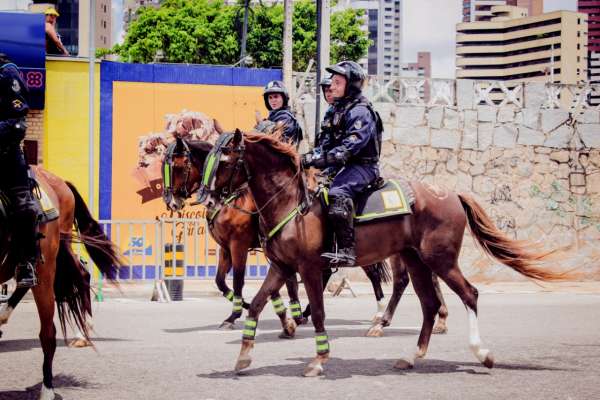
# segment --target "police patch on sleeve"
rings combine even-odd
[[[17,79],[14,79],[12,85],[12,89],[15,93],[19,93],[21,89],[20,85]]]
[[[354,128],[357,129],[361,129],[362,125],[362,121],[361,120],[357,120],[354,125]]]
[[[348,140],[353,143],[358,142],[359,140],[358,136],[356,135],[352,135],[348,137]]]

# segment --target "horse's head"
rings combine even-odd
[[[233,133],[226,133],[220,136],[218,140],[208,156],[204,165],[202,183],[199,190],[198,201],[205,203],[209,198],[222,200],[231,195],[248,180],[248,176],[245,166],[243,157],[244,153],[244,141],[242,132],[238,129]]]
[[[162,166],[163,182],[163,199],[168,208],[173,211],[179,211],[184,207],[185,201],[199,188],[200,184],[202,170],[201,169],[212,147],[210,143],[199,141],[188,142],[184,139],[177,137],[176,141],[170,144],[166,151]]]

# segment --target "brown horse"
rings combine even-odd
[[[234,193],[229,193],[224,205],[212,200],[208,202],[208,217],[210,233],[220,246],[220,255],[216,283],[227,299],[241,298],[244,281],[245,268],[248,250],[259,246],[259,227],[255,204],[246,187]],[[198,189],[202,176],[202,168],[213,145],[205,142],[193,141],[177,138],[176,142],[168,147],[163,167],[165,195],[163,197],[169,209],[177,211],[182,209],[186,200]],[[373,336],[383,336],[383,327],[389,324],[382,321],[384,305],[381,301],[384,297],[380,282],[387,282],[388,274],[384,262],[362,267],[373,286],[378,306],[374,319],[374,326],[366,335]],[[295,273],[285,281],[291,301],[290,305],[293,318],[298,325],[304,322],[311,314],[310,304],[301,315],[298,294],[298,286]],[[241,307],[235,303],[233,312],[220,326],[231,329],[235,320],[241,316]],[[284,330],[281,337],[292,337],[296,328],[285,322],[285,311],[279,308],[279,314]],[[442,306],[439,313],[440,317],[435,330],[439,333],[446,333],[447,308]],[[404,269],[404,277],[399,281],[400,293],[392,296],[392,301],[397,303],[408,282],[408,274]],[[226,283],[225,277],[233,265],[233,294]],[[281,302],[279,292],[275,291],[272,297],[276,313]],[[323,273],[323,287],[325,287],[332,273],[331,269],[325,269]],[[244,302],[243,307],[248,309],[248,304]]]
[[[56,329],[53,321],[55,302],[57,307],[60,324],[64,335],[67,323],[73,324],[89,339],[86,321],[86,312],[91,312],[91,303],[89,281],[89,275],[72,251],[71,244],[78,240],[84,243],[89,254],[103,274],[112,277],[120,263],[115,248],[102,231],[99,224],[94,220],[81,197],[73,185],[40,168],[34,168],[39,185],[48,195],[52,203],[60,212],[60,218],[41,225],[40,232],[43,236],[40,242],[41,257],[36,268],[39,283],[32,290],[38,311],[41,326],[39,335],[44,355],[43,370],[43,383],[39,399],[54,399],[52,366],[56,345]],[[0,283],[8,281],[14,274],[14,264],[10,251],[10,227],[3,221],[0,234],[0,259],[4,260],[0,266]],[[75,222],[80,233],[73,238],[72,231]],[[7,318],[11,311],[10,307],[7,311]]]
[[[482,208],[470,197],[416,182],[410,182],[417,198],[411,214],[374,221],[356,226],[356,243],[357,265],[371,264],[389,257],[396,282],[403,264],[407,267],[416,293],[421,301],[423,320],[417,350],[400,359],[394,366],[401,369],[412,368],[416,360],[425,356],[440,302],[436,294],[431,277],[432,272],[442,279],[462,300],[467,309],[469,324],[469,345],[478,360],[490,369],[494,363],[493,354],[482,346],[477,319],[477,291],[464,277],[459,268],[458,258],[467,221],[474,237],[488,254],[526,277],[545,281],[562,280],[569,277],[542,269],[536,265],[546,255],[527,250],[528,243],[509,240],[498,230]],[[304,370],[304,376],[318,376],[329,358],[329,343],[324,324],[323,290],[320,271],[328,266],[320,254],[324,251],[326,215],[322,205],[305,188],[298,154],[293,147],[262,134],[250,133],[243,134],[238,130],[213,150],[215,178],[206,182],[207,188],[217,192],[227,187],[236,188],[247,184],[258,208],[262,230],[269,232],[275,227],[281,227],[265,244],[265,251],[269,258],[278,260],[278,269],[272,268],[258,293],[251,303],[245,327],[241,349],[235,368],[238,372],[251,364],[250,352],[253,347],[258,317],[265,304],[268,293],[278,289],[290,274],[299,272],[303,280],[313,312],[312,318],[316,333],[317,355]],[[391,318],[393,307],[388,307],[383,320]]]

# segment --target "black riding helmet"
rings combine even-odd
[[[323,96],[325,96],[325,90],[331,86],[332,82],[331,75],[330,76],[324,77],[319,83],[323,93]]]
[[[267,109],[270,111],[272,110],[269,104],[268,99],[268,94],[278,93],[282,95],[283,99],[283,104],[282,108],[287,108],[289,100],[289,95],[282,81],[270,81],[265,87],[263,93],[264,102]]]
[[[364,71],[359,64],[353,61],[342,61],[325,69],[332,74],[337,74],[345,77],[347,82],[344,97],[348,96],[355,97],[361,94],[364,83],[367,77]]]

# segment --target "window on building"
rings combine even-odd
[[[577,46],[577,50],[580,50],[580,43],[578,43]]]
[[[580,37],[581,36],[581,32],[579,30],[577,33],[577,37]]]

